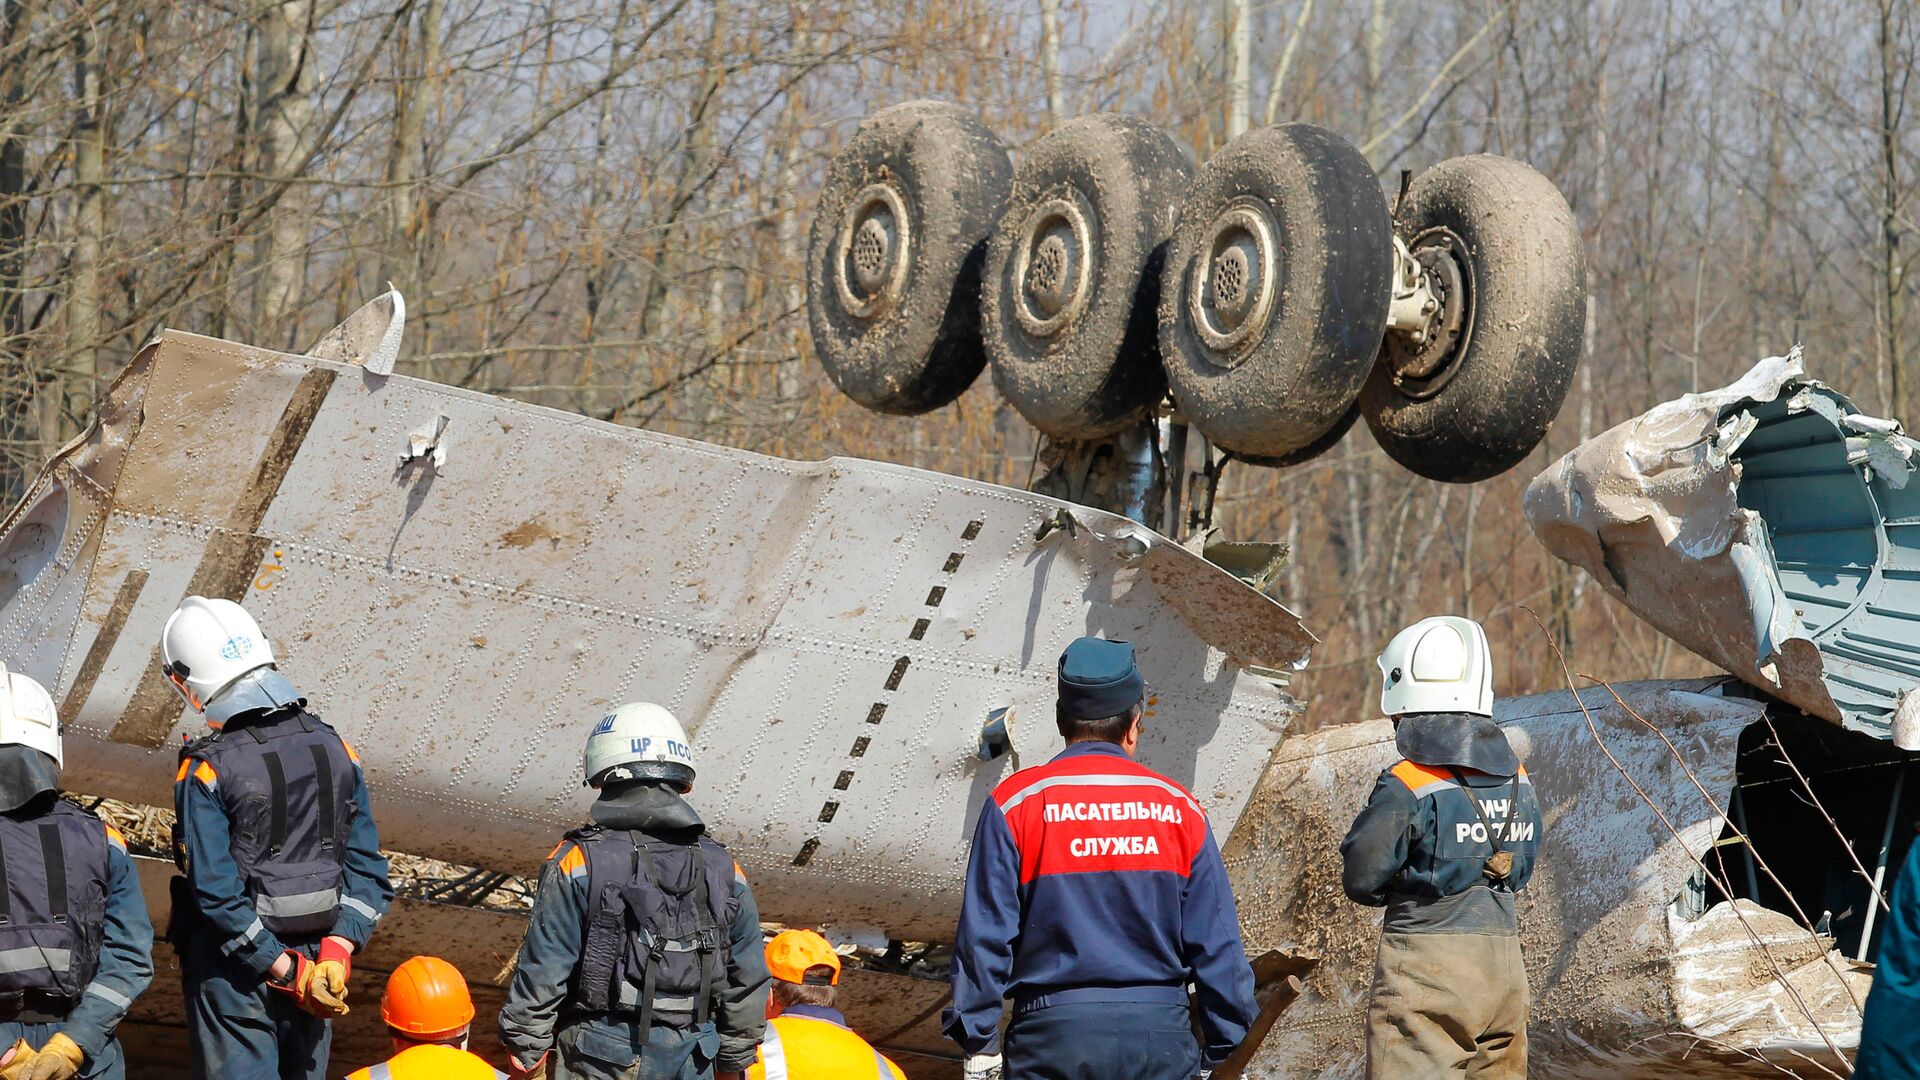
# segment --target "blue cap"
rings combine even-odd
[[[1120,715],[1142,700],[1145,689],[1144,680],[1135,662],[1133,645],[1128,642],[1082,637],[1071,643],[1060,657],[1058,680],[1058,709],[1061,717],[1078,720],[1102,719]]]

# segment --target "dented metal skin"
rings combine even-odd
[[[1742,901],[1716,905],[1692,921],[1674,901],[1722,829],[1740,731],[1762,716],[1758,702],[1719,696],[1704,681],[1631,683],[1616,688],[1634,711],[1671,737],[1680,756],[1598,687],[1581,692],[1593,721],[1569,692],[1499,701],[1495,710],[1541,795],[1546,830],[1533,882],[1518,900],[1532,996],[1530,1071],[1552,1077],[1718,1077],[1779,1075],[1769,1062],[1807,1066],[1804,1055],[1835,1064],[1814,1021],[1845,1051],[1857,1044],[1859,1016],[1835,963],[1863,1002],[1869,977],[1861,966],[1827,955],[1827,945],[1785,916]],[[1365,1076],[1363,1024],[1381,912],[1349,903],[1341,889],[1338,844],[1382,771],[1398,758],[1389,721],[1377,720],[1294,735],[1279,749],[1225,852],[1251,955],[1271,949],[1318,957],[1302,999],[1284,1012],[1248,1071],[1248,1076],[1345,1078]],[[1775,982],[1773,963],[1799,988],[1813,1019]],[[1666,815],[1674,830],[1665,827],[1635,785]],[[1773,962],[1756,946],[1747,925],[1767,944]],[[1687,774],[1689,769],[1718,805],[1711,805]]]
[[[375,317],[330,336],[323,361],[168,331],[141,353],[104,396],[98,423],[54,460],[0,529],[0,660],[45,682],[62,701],[70,789],[165,805],[180,739],[205,730],[157,676],[155,650],[164,617],[190,592],[240,599],[272,635],[283,669],[363,755],[386,846],[472,866],[528,872],[585,813],[579,758],[587,731],[607,707],[634,698],[661,702],[687,721],[702,762],[693,800],[748,872],[768,918],[915,941],[950,937],[972,821],[995,782],[1059,748],[1052,715],[1056,655],[1082,633],[1135,641],[1155,702],[1141,758],[1197,792],[1223,839],[1295,709],[1287,694],[1243,665],[1285,669],[1303,662],[1313,639],[1287,610],[1196,556],[1124,518],[1005,488],[852,459],[794,463],[599,422],[360,367],[385,355],[392,323]],[[983,763],[975,752],[990,709],[1013,705],[1012,753]]]
[[[1920,700],[1907,700],[1920,681],[1920,485],[1911,485],[1917,445],[1894,422],[1861,414],[1849,399],[1805,376],[1798,350],[1762,361],[1732,386],[1668,401],[1570,451],[1529,484],[1524,505],[1531,526],[1550,552],[1585,571],[1651,625],[1747,682],[1810,713],[1911,749],[1920,748]]]

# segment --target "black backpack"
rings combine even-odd
[[[614,832],[592,827],[567,834],[585,853],[590,879],[585,938],[573,998],[585,1012],[636,1017],[643,1030],[657,1023],[675,1027],[703,1024],[711,1015],[713,999],[727,977],[731,925],[739,909],[733,895],[732,860],[723,847],[704,835],[691,842],[672,842],[638,832]]]

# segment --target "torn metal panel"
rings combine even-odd
[[[703,757],[696,801],[754,879],[768,917],[933,941],[951,935],[972,819],[996,780],[1060,747],[1051,721],[1055,657],[1070,639],[1086,632],[1134,641],[1159,707],[1141,756],[1197,791],[1224,838],[1295,708],[1289,696],[1251,668],[1285,670],[1303,661],[1314,639],[1291,613],[1202,559],[1127,519],[1039,496],[902,467],[843,459],[801,464],[631,429],[361,367],[167,332],[106,393],[100,423],[50,464],[0,534],[0,659],[53,687],[69,723],[68,784],[144,804],[167,801],[180,736],[202,730],[158,676],[154,651],[166,614],[190,591],[242,600],[272,635],[284,669],[363,753],[387,846],[470,865],[525,873],[585,811],[579,753],[590,721],[621,700],[656,699],[687,720]],[[1011,752],[984,763],[975,753],[989,712],[1012,705]],[[1065,511],[1076,526],[1035,536]]]
[[[1688,923],[1673,904],[1725,821],[1688,778],[1688,769],[1722,805],[1733,785],[1739,732],[1762,715],[1758,702],[1714,696],[1698,681],[1635,683],[1617,688],[1635,711],[1667,733],[1685,759],[1684,767],[1661,739],[1597,689],[1582,692],[1596,727],[1567,692],[1500,701],[1495,709],[1541,794],[1546,829],[1535,877],[1520,899],[1522,933],[1533,997],[1530,1043],[1534,1071],[1557,1077],[1731,1076],[1772,1074],[1741,1054],[1783,1061],[1794,1051],[1826,1053],[1812,1026],[1816,1020],[1844,1049],[1857,1043],[1859,1017],[1825,957],[1827,944],[1775,913],[1738,901],[1814,1009],[1814,1021],[1787,1013],[1791,1000],[1773,988],[1771,969],[1724,903]],[[1339,844],[1382,770],[1398,759],[1389,722],[1377,720],[1294,735],[1278,751],[1225,851],[1250,954],[1271,949],[1320,959],[1305,979],[1306,995],[1284,1012],[1248,1072],[1257,1077],[1359,1077],[1365,1074],[1363,1024],[1381,912],[1351,904],[1341,891]],[[1644,789],[1679,834],[1669,831],[1632,786]],[[1601,749],[1602,742],[1633,779],[1631,785]],[[1719,1047],[1694,1046],[1710,1037]]]
[[[1916,446],[1892,421],[1862,415],[1846,397],[1806,377],[1798,350],[1762,361],[1732,386],[1668,401],[1576,448],[1531,482],[1524,501],[1529,523],[1549,551],[1585,571],[1653,626],[1747,682],[1808,712],[1881,738],[1893,737],[1896,712],[1920,679],[1920,484],[1910,486]],[[1920,749],[1920,701],[1907,709],[1916,716],[1903,746]]]

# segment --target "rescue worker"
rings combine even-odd
[[[365,946],[393,896],[357,754],[307,707],[306,699],[276,667],[272,646],[251,615],[232,601],[188,596],[162,630],[164,676],[214,731],[183,746],[175,786],[175,859],[184,875],[174,880],[169,936],[180,957],[193,1076],[198,1080],[318,1080],[326,1074],[333,1016],[344,1015],[352,954]]]
[[[717,1076],[736,1080],[752,1065],[764,1029],[768,978],[755,899],[744,876],[686,799],[695,778],[693,749],[681,725],[666,709],[651,703],[629,703],[603,716],[587,739],[583,764],[586,783],[600,792],[591,810],[592,824],[567,833],[542,870],[525,940],[518,956],[500,1021],[512,1078],[545,1076],[550,1064],[557,1080],[705,1080]]]
[[[1000,783],[982,808],[973,839],[951,967],[953,1001],[944,1018],[945,1033],[966,1052],[966,1076],[1043,1080],[1185,1080],[1222,1062],[1245,1037],[1256,1013],[1253,978],[1241,941],[1235,903],[1205,814],[1186,788],[1134,761],[1142,732],[1144,681],[1129,643],[1082,637],[1069,645],[1059,660],[1057,722],[1067,748],[1048,763],[1018,771]],[[999,1022],[1003,997],[1014,1002],[1002,1056]],[[1198,1010],[1199,1044],[1190,1017],[1188,983]]]
[[[1920,841],[1912,843],[1889,896],[1887,916],[1877,949],[1876,968],[1865,1005],[1858,1052],[1851,1075],[1857,1080],[1920,1080],[1920,1025],[1914,1022],[1920,1014]]]
[[[152,930],[137,875],[120,832],[56,793],[64,758],[55,704],[37,681],[0,666],[0,956],[9,959],[0,981],[0,1074],[6,1080],[66,1080],[73,1077],[123,1079],[127,1068],[114,1030],[152,978]]]
[[[748,1071],[746,1080],[906,1080],[901,1069],[850,1029],[843,1014],[835,1008],[841,961],[825,938],[811,930],[795,929],[781,932],[769,941],[764,952],[772,981],[767,1010],[769,1020],[756,1063]]]
[[[438,957],[416,956],[399,965],[389,976],[380,1006],[392,1042],[393,1056],[385,1062],[351,1073],[347,1080],[504,1080],[505,1075],[467,1049],[475,1009],[465,979],[454,965]]]
[[[1396,634],[1378,660],[1384,682],[1380,707],[1393,719],[1400,761],[1383,771],[1342,845],[1345,893],[1357,904],[1386,908],[1367,1018],[1368,1076],[1385,1080],[1408,1080],[1458,1072],[1491,1080],[1526,1076],[1528,987],[1518,934],[1514,894],[1528,884],[1543,827],[1535,793],[1503,730],[1493,722],[1492,664],[1486,636],[1477,622],[1443,615],[1422,620]]]

